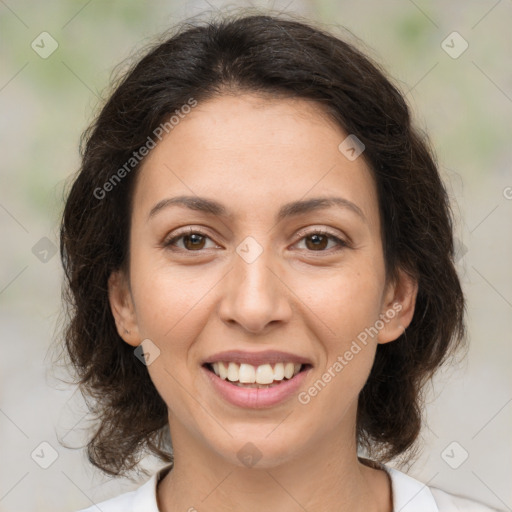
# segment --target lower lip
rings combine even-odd
[[[285,401],[295,394],[300,387],[311,367],[300,372],[291,379],[282,381],[281,383],[269,388],[248,388],[242,387],[232,384],[218,376],[213,372],[202,366],[202,371],[204,372],[216,391],[228,402],[238,407],[258,409],[270,407]]]

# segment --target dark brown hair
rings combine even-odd
[[[170,37],[152,47],[120,78],[93,124],[84,132],[81,147],[82,163],[70,189],[63,212],[60,247],[65,276],[63,294],[68,316],[64,334],[65,348],[83,394],[93,400],[88,402],[97,422],[87,446],[89,461],[111,475],[124,475],[136,468],[143,455],[150,452],[166,462],[172,462],[172,449],[168,429],[167,408],[150,379],[147,369],[134,355],[134,349],[119,337],[108,302],[107,281],[113,271],[127,266],[131,202],[138,165],[114,183],[111,177],[153,136],[154,130],[193,97],[198,103],[219,95],[250,92],[278,97],[301,98],[316,101],[345,132],[356,135],[365,146],[363,155],[377,185],[387,277],[393,279],[400,268],[416,278],[419,286],[414,316],[405,333],[392,343],[379,345],[369,378],[359,397],[357,424],[358,444],[372,457],[383,462],[412,451],[422,423],[422,391],[426,381],[464,339],[464,298],[455,268],[451,210],[428,140],[412,126],[409,110],[401,93],[374,62],[350,44],[311,22],[281,15],[244,12],[221,16],[193,24],[185,21]],[[109,194],[99,192],[110,179]]]

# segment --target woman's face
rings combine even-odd
[[[376,187],[362,156],[338,148],[348,135],[322,115],[316,104],[303,100],[273,100],[247,95],[221,97],[197,105],[147,156],[136,182],[131,220],[129,277],[114,273],[110,283],[110,300],[120,335],[135,348],[143,341],[151,378],[168,407],[171,436],[178,453],[180,440],[238,465],[255,463],[266,468],[297,457],[328,442],[355,447],[355,423],[358,395],[368,377],[378,344],[395,340],[412,319],[416,286],[403,274],[398,282],[386,284]],[[298,375],[289,378],[301,365]]]

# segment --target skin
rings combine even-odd
[[[134,348],[149,338],[161,352],[147,368],[154,384],[167,405],[176,466],[158,485],[158,501],[161,512],[196,510],[253,512],[267,510],[323,512],[333,510],[392,512],[390,481],[384,471],[367,467],[358,461],[355,437],[357,398],[369,375],[378,344],[395,341],[412,319],[418,284],[402,271],[395,282],[386,280],[375,182],[362,156],[350,162],[337,147],[348,135],[325,116],[319,104],[301,99],[272,99],[246,93],[219,97],[197,105],[146,158],[136,184],[131,220],[129,276],[120,271],[113,273],[109,282],[110,302],[120,336]],[[296,396],[270,408],[255,410],[235,407],[218,396],[204,377],[200,362],[218,351],[236,349],[256,352],[273,348],[309,357],[314,365],[300,391],[307,390],[351,345],[358,335],[394,306],[402,308],[308,404],[301,404]],[[340,196],[358,205],[364,219],[349,209],[335,206],[276,221],[277,210],[287,202],[324,196]],[[148,220],[149,212],[160,200],[182,195],[202,196],[219,201],[233,214],[229,218],[175,206],[164,208]],[[259,243],[263,252],[249,264],[235,250],[248,235]],[[245,467],[236,454],[249,441],[261,452],[261,458],[254,467]],[[207,238],[182,238],[165,248],[163,243],[184,226],[202,230]],[[350,244],[344,248],[331,239],[316,241],[311,235],[321,227]]]

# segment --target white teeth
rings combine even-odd
[[[223,363],[224,362],[218,362],[220,363],[215,363],[212,365],[215,372],[215,366],[218,366],[218,374],[221,378],[225,380],[227,378],[228,372],[228,366]]]
[[[256,373],[255,369],[252,365],[246,364],[241,364],[239,368],[239,373],[238,371],[239,376],[238,381],[241,383],[256,383]],[[229,365],[234,364],[233,362]],[[259,371],[259,366],[258,369]]]
[[[239,365],[235,363],[230,362],[228,366],[228,372],[227,379],[233,382],[234,381],[238,381],[239,379]]]
[[[282,380],[284,377],[284,364],[282,363],[277,363],[274,367],[274,379],[277,380]]]
[[[289,379],[293,376],[295,365],[294,367],[294,363],[286,363],[285,367],[284,368],[284,376],[288,379]]]
[[[211,366],[215,374],[224,380],[228,380],[235,383],[246,384],[253,384],[262,385],[271,384],[275,381],[281,381],[285,378],[290,379],[298,373],[303,365],[291,363],[276,363],[273,368],[271,364],[264,364],[257,367],[244,363],[240,364],[232,362],[214,362]]]
[[[260,384],[271,384],[274,380],[274,372],[270,364],[265,364],[257,367],[256,374],[256,382]],[[244,382],[241,379],[240,382]]]

